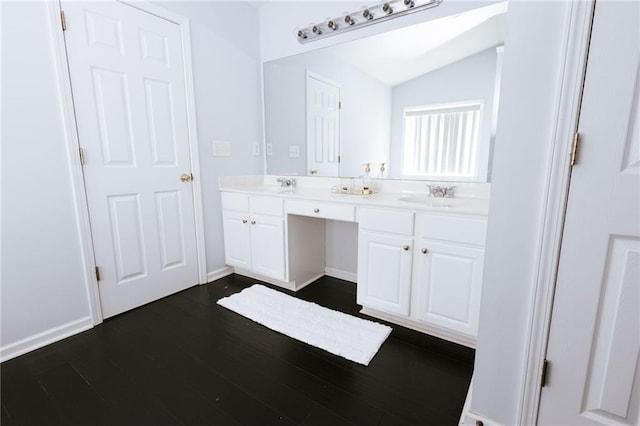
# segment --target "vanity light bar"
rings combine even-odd
[[[437,6],[443,1],[441,0],[395,0],[389,1],[351,13],[317,24],[301,29],[297,31],[297,38],[300,43],[307,43],[318,39],[345,32],[422,10]]]

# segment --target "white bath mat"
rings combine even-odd
[[[313,303],[301,300],[258,284],[256,284],[235,294],[218,300],[218,304],[278,332],[358,363],[368,365],[392,330],[390,327],[326,308]]]

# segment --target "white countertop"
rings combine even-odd
[[[219,181],[219,190],[227,192],[232,192],[266,196],[275,196],[287,199],[349,204],[359,206],[401,209],[407,209],[441,214],[487,216],[489,207],[488,184],[466,184],[452,183],[458,188],[463,188],[462,195],[451,198],[438,198],[428,197],[426,189],[420,191],[427,183],[407,181],[405,186],[397,180],[390,184],[383,181],[376,181],[376,187],[377,193],[370,195],[356,195],[332,193],[331,188],[339,183],[338,178],[295,177],[298,186],[293,190],[281,187],[275,183],[275,178],[270,176],[238,176],[236,177],[221,177]],[[411,198],[411,201],[402,201],[401,198]],[[469,185],[480,189],[475,191]]]

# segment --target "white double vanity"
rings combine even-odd
[[[340,221],[356,223],[358,227],[357,256],[357,303],[363,306],[363,313],[474,348],[477,332],[488,206],[489,184],[457,184],[455,198],[430,198],[425,183],[405,181],[378,181],[375,194],[366,196],[332,193],[332,187],[338,185],[339,178],[297,177],[295,188],[280,187],[276,176],[221,177],[219,184],[222,201],[226,263],[234,268],[237,273],[258,279],[295,291],[326,274],[326,221]]]

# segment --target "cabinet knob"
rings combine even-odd
[[[424,254],[428,253],[428,249],[424,248],[420,251]]]
[[[314,208],[314,213],[319,213],[320,209],[319,211],[319,208]]]
[[[408,251],[410,248],[410,246],[408,245],[404,245],[403,248],[403,250]]]
[[[255,225],[256,223],[255,219],[254,221],[253,219],[251,222],[251,225]]]
[[[242,222],[244,224],[246,224],[248,222],[247,219],[243,219]]]

